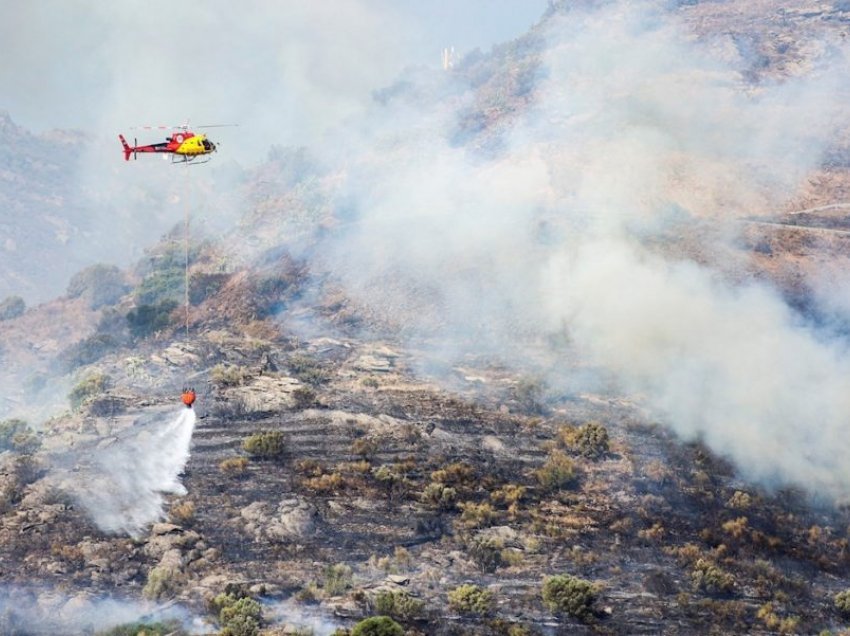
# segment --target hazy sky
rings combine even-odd
[[[53,128],[103,129],[111,135],[132,125],[182,123],[188,116],[195,124],[236,121],[245,128],[239,134],[276,143],[310,144],[311,136],[363,108],[372,90],[394,80],[410,64],[439,67],[442,46],[454,46],[460,54],[479,48],[483,50],[526,32],[545,11],[547,0],[477,0],[449,1],[331,0],[320,2],[297,0],[200,1],[128,0],[110,3],[93,0],[44,0],[32,3],[0,0],[0,38],[4,49],[0,61],[0,109],[8,110],[15,121],[36,131]]]

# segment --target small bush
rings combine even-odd
[[[106,391],[110,383],[110,377],[101,372],[96,372],[89,375],[75,386],[70,393],[68,397],[73,410],[77,410],[89,399]]]
[[[171,324],[171,314],[178,306],[178,301],[170,299],[166,299],[154,304],[141,304],[127,314],[126,319],[131,334],[136,338],[143,338],[167,327]]]
[[[479,586],[471,584],[464,584],[449,592],[448,597],[450,607],[455,611],[464,614],[485,615],[491,613],[493,602],[493,597],[491,592]]]
[[[490,500],[495,504],[510,506],[519,503],[521,499],[525,496],[526,490],[524,486],[513,484],[505,484],[504,486],[491,492],[490,496]]]
[[[119,268],[113,265],[95,264],[79,272],[72,277],[67,288],[67,297],[72,298],[85,298],[92,310],[105,305],[114,305],[129,289],[124,276]]]
[[[26,309],[26,304],[23,298],[19,296],[9,296],[0,303],[0,321],[10,320],[22,316]]]
[[[545,384],[542,379],[534,377],[524,377],[519,380],[513,389],[514,398],[524,412],[535,414],[542,413],[545,409],[543,402],[543,395],[545,391]]]
[[[228,475],[237,476],[241,476],[247,471],[247,467],[249,462],[247,458],[239,456],[227,458],[221,461],[218,466],[220,471]]]
[[[850,588],[835,595],[834,600],[834,605],[841,613],[846,615],[850,615]]]
[[[577,478],[577,472],[573,461],[564,453],[555,449],[550,454],[544,465],[536,471],[535,475],[539,483],[543,489],[550,492],[562,489],[573,485]]]
[[[365,619],[357,623],[351,631],[351,636],[404,636],[404,628],[389,617],[385,616],[377,616]]]
[[[186,636],[188,633],[182,627],[178,620],[151,623],[143,622],[137,622],[120,625],[104,631],[96,632],[96,636]]]
[[[739,510],[748,510],[753,504],[753,500],[752,496],[745,492],[739,491],[735,491],[726,504],[727,507]]]
[[[185,274],[182,262],[179,266],[165,268],[154,271],[144,278],[141,284],[135,290],[136,299],[142,305],[157,305],[166,302],[178,302],[184,296]]]
[[[232,387],[242,385],[251,375],[250,371],[244,367],[233,365],[217,364],[211,369],[210,374],[211,381],[218,387]]]
[[[463,526],[470,528],[478,528],[491,525],[497,517],[497,513],[493,507],[487,502],[478,503],[472,502],[462,502],[457,505],[463,511],[460,520]]]
[[[35,433],[25,421],[15,418],[0,422],[0,451],[9,450],[24,454],[33,453],[40,445],[40,441],[38,437]]]
[[[324,383],[329,379],[329,372],[317,361],[304,355],[293,355],[288,359],[287,364],[292,375],[303,382],[308,384],[317,385]]]
[[[191,523],[194,519],[196,510],[194,503],[191,501],[185,501],[185,502],[173,504],[170,510],[169,516],[172,522],[177,524],[184,525]]]
[[[777,632],[780,634],[798,634],[798,630],[799,618],[792,616],[782,618],[775,612],[773,603],[768,602],[760,607],[757,612],[756,617],[763,622],[766,628],[772,632]]]
[[[228,594],[220,594],[213,600],[212,605],[214,609],[219,609],[218,619],[222,629],[218,636],[258,636],[262,622],[262,613],[260,604],[255,600],[249,597],[238,598],[233,593]]]
[[[339,472],[333,472],[331,473],[323,473],[313,477],[310,477],[302,481],[303,487],[318,494],[329,494],[338,492],[345,484],[345,480]]]
[[[593,614],[593,605],[598,592],[596,587],[590,582],[568,574],[545,577],[542,587],[542,596],[544,604],[548,610],[554,613],[563,613],[584,620],[590,618]]]
[[[736,540],[740,540],[746,533],[748,529],[748,518],[743,516],[732,520],[730,520],[722,524],[722,530]]]
[[[562,429],[561,434],[561,439],[567,447],[587,458],[595,460],[603,457],[610,452],[610,443],[607,429],[601,424],[597,422],[590,422],[576,429]]]
[[[457,488],[470,488],[475,486],[477,481],[475,470],[471,465],[461,462],[449,464],[438,470],[432,472],[431,477],[432,481],[436,482]]]
[[[96,333],[76,343],[61,352],[60,359],[64,368],[70,371],[85,365],[92,364],[120,346],[120,341],[110,334]]]
[[[242,446],[244,450],[254,457],[271,459],[281,457],[285,450],[283,435],[280,431],[265,431],[250,436],[243,441]]]
[[[733,575],[725,571],[716,565],[705,559],[700,558],[693,565],[691,576],[692,583],[695,589],[709,593],[726,594],[733,590],[735,583],[735,579]]]
[[[503,553],[504,546],[503,542],[495,538],[483,537],[475,537],[467,547],[467,553],[483,572],[492,573],[504,564]]]
[[[178,586],[180,578],[179,573],[171,567],[158,566],[151,569],[148,574],[147,581],[142,591],[143,595],[150,600],[156,601],[175,592]]]
[[[427,485],[423,491],[421,497],[422,504],[441,510],[450,510],[454,508],[457,500],[457,493],[456,489],[440,483],[433,482]]]
[[[371,459],[378,452],[378,445],[376,441],[367,437],[361,437],[354,440],[350,449],[351,454],[359,456],[365,459]]]
[[[378,593],[374,601],[374,609],[379,614],[387,616],[403,621],[408,622],[417,618],[422,614],[424,607],[424,602],[413,597],[406,592],[384,590]]]
[[[328,565],[324,573],[324,581],[322,587],[326,596],[339,596],[352,586],[353,580],[352,568],[344,564]]]
[[[302,410],[315,406],[317,398],[316,392],[312,389],[303,385],[302,387],[297,387],[292,393],[295,409]]]
[[[189,287],[189,300],[192,305],[198,305],[211,296],[215,294],[223,287],[230,277],[230,274],[222,273],[193,273],[190,278]]]

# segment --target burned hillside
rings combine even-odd
[[[0,435],[0,571],[9,590],[0,617],[4,634],[56,633],[56,616],[77,625],[78,608],[120,602],[134,611],[79,625],[79,633],[542,635],[556,634],[844,633],[850,624],[847,381],[848,173],[844,31],[849,14],[842,3],[814,3],[809,7],[728,1],[635,6],[630,3],[556,2],[526,35],[442,69],[414,68],[374,97],[374,110],[317,147],[273,148],[266,160],[217,193],[213,180],[188,181],[168,205],[202,215],[228,206],[238,210],[239,221],[219,233],[181,221],[127,270],[98,264],[75,274],[63,298],[4,315],[0,329],[4,397]],[[196,392],[194,409],[179,404],[180,391]]]

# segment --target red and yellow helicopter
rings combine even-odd
[[[211,159],[211,155],[217,150],[216,144],[209,140],[205,134],[197,134],[190,130],[188,123],[181,126],[146,126],[141,128],[147,130],[161,129],[170,130],[177,129],[163,142],[139,146],[134,138],[134,145],[130,146],[123,135],[119,133],[119,138],[122,144],[125,160],[129,160],[131,155],[137,160],[137,153],[164,153],[171,154],[171,163],[206,163]],[[220,124],[218,125],[199,126],[196,128],[205,128],[231,126],[236,124]]]

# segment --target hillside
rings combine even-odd
[[[417,635],[684,634],[840,634],[850,629],[850,516],[845,442],[848,308],[844,295],[850,267],[850,183],[842,65],[835,62],[850,15],[846,2],[681,2],[667,11],[643,13],[620,4],[557,2],[528,34],[443,70],[415,69],[375,95],[374,112],[314,148],[273,148],[265,162],[219,189],[213,176],[170,184],[200,218],[238,213],[238,223],[187,242],[179,224],[125,270],[101,265],[79,271],[63,296],[0,321],[3,401],[0,428],[0,567],[5,587],[0,623],[3,634],[93,633],[350,634],[364,636],[369,617],[387,616],[386,633]],[[13,204],[12,190],[0,192],[6,210],[53,206],[73,220],[78,212],[48,156],[53,143],[18,129],[7,116],[0,123],[8,148],[6,182],[38,193]],[[177,202],[138,193],[163,218],[175,216]],[[183,387],[194,387],[199,398],[190,412],[178,402]]]

